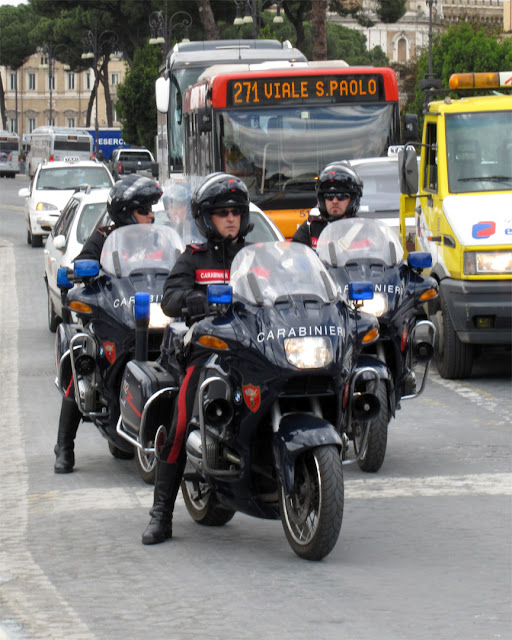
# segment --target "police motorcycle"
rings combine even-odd
[[[359,358],[359,367],[370,367],[379,373],[379,382],[375,392],[380,402],[380,412],[370,424],[369,434],[365,438],[366,426],[356,419],[350,425],[350,434],[354,442],[359,467],[366,472],[377,472],[383,464],[386,452],[389,423],[404,400],[415,398],[423,392],[433,353],[435,329],[430,321],[422,319],[421,305],[437,297],[437,285],[435,279],[421,274],[422,270],[431,266],[430,253],[410,252],[406,262],[403,258],[404,252],[396,235],[388,225],[380,220],[357,217],[331,222],[322,232],[318,240],[317,253],[333,278],[340,293],[346,297],[350,285],[362,281],[372,281],[374,290],[373,298],[363,301],[360,308],[378,318],[380,339],[365,346]],[[365,392],[367,384],[373,385],[373,380],[366,381],[364,376],[359,378],[352,393]]]
[[[71,384],[76,402],[84,421],[91,421],[107,440],[111,454],[118,458],[133,458],[134,446],[120,437],[116,430],[119,413],[119,394],[122,375],[126,363],[135,357],[135,336],[134,303],[136,293],[140,291],[151,292],[149,328],[145,335],[147,342],[144,351],[144,359],[155,359],[159,356],[164,327],[169,321],[160,308],[164,282],[184,247],[182,239],[173,229],[160,225],[130,225],[114,230],[105,240],[99,264],[96,260],[78,260],[71,269],[61,268],[58,273],[58,282],[63,298],[63,307],[67,310],[66,321],[60,324],[57,331],[55,351],[57,371],[56,385],[63,395],[68,395]],[[154,462],[135,447],[137,466],[142,477],[151,472]]]
[[[186,440],[187,463],[181,487],[188,513],[198,524],[213,526],[225,525],[237,511],[259,518],[280,519],[289,544],[299,557],[317,561],[329,554],[336,544],[342,523],[344,499],[342,463],[350,462],[348,426],[352,416],[361,422],[371,419],[378,410],[378,401],[372,393],[349,395],[357,377],[366,374],[378,382],[378,374],[369,367],[359,370],[356,366],[360,349],[378,338],[378,322],[374,317],[344,303],[337,294],[335,284],[313,250],[298,243],[274,242],[248,245],[237,254],[232,264],[230,285],[209,285],[210,314],[189,326],[171,321],[162,349],[161,365],[170,373],[167,381],[156,376],[152,363],[130,362],[126,369],[122,387],[120,431],[128,435],[140,415],[163,415],[157,408],[162,396],[173,395],[175,361],[182,362],[188,349],[203,350],[208,357],[198,388],[194,414],[188,425]],[[141,426],[148,440],[156,442],[156,452],[170,425],[155,421]],[[349,288],[349,298],[373,296],[371,283],[359,283]],[[154,384],[154,393],[146,399],[146,390]]]

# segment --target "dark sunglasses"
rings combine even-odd
[[[146,216],[152,213],[152,207],[149,205],[145,207],[140,207],[134,210],[140,215],[145,216]]]
[[[343,201],[351,198],[349,193],[325,193],[324,196],[325,200],[332,201],[336,198],[340,201]]]
[[[236,217],[241,216],[241,210],[237,208],[224,208],[222,209],[215,209],[212,213],[222,218],[226,218],[229,214],[231,214]]]

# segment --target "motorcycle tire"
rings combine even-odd
[[[55,333],[59,324],[61,320],[57,314],[56,315],[55,309],[47,286],[47,298],[48,320],[48,327],[51,333]]]
[[[153,454],[146,455],[137,447],[135,454],[135,459],[139,474],[143,481],[147,484],[154,485],[156,475],[157,457]]]
[[[134,451],[130,452],[126,452],[122,450],[110,442],[108,442],[109,451],[113,457],[118,459],[125,460],[129,460],[134,458],[135,453]]]
[[[204,526],[223,526],[232,519],[235,514],[234,510],[227,509],[220,505],[214,493],[209,485],[195,478],[190,478],[182,481],[181,486],[183,496],[186,507],[190,515],[195,522]]]
[[[279,504],[282,523],[288,542],[295,553],[301,558],[313,561],[319,561],[328,555],[334,547],[338,539],[342,524],[344,503],[344,488],[342,462],[336,446],[320,446],[302,453],[295,461],[294,484],[291,494],[287,496],[282,486],[279,487]]]
[[[365,449],[358,461],[358,465],[361,470],[368,473],[375,473],[381,468],[384,461],[387,445],[388,427],[391,417],[387,387],[385,382],[380,379],[376,393],[380,403],[380,408],[378,416],[371,423],[368,438]],[[366,424],[361,426],[357,425],[356,429],[355,442],[357,452],[364,432]]]

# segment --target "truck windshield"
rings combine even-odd
[[[249,110],[227,110],[218,112],[218,147],[221,151],[221,169],[244,179],[251,194],[260,194],[287,189],[314,188],[313,181],[321,169],[331,162],[347,159],[373,157],[385,155],[393,135],[393,104],[367,105],[350,105],[344,104],[267,109],[260,113]]]
[[[475,113],[451,114],[446,116],[446,145],[448,157],[448,169],[449,189],[450,193],[488,192],[508,190],[512,189],[512,113],[508,111],[488,111]]]

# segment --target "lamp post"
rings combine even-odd
[[[95,101],[95,154],[97,157],[98,149],[98,133],[99,129],[98,110],[98,91],[99,77],[98,62],[100,58],[107,55],[111,56],[116,49],[119,39],[118,35],[114,31],[106,30],[100,33],[96,29],[86,31],[83,36],[84,53],[81,56],[82,59],[92,59],[93,63],[95,79],[94,85]]]
[[[261,29],[261,11],[267,6],[276,5],[276,14],[273,19],[273,24],[282,24],[283,20],[281,13],[281,4],[282,0],[233,0],[236,6],[236,16],[233,23],[236,27],[245,24],[252,24],[253,40],[259,36]],[[242,18],[241,11],[242,5],[244,8],[244,15]]]
[[[432,65],[432,52],[433,30],[433,4],[437,5],[437,0],[426,0],[426,4],[428,5],[429,9],[429,30],[428,34],[429,40],[429,63],[428,78],[433,78]]]
[[[60,51],[66,51],[66,58],[68,58],[71,51],[69,47],[63,44],[53,45],[46,44],[43,48],[43,55],[47,58],[48,62],[43,64],[41,68],[48,68],[49,101],[49,125],[52,126],[53,122],[53,88],[54,82],[55,60],[56,54]],[[69,70],[70,66],[67,62],[63,65],[65,70]]]
[[[164,45],[164,59],[166,58],[172,41],[172,34],[175,29],[179,27],[183,30],[183,34],[182,42],[189,42],[188,31],[193,21],[191,15],[185,11],[178,11],[171,15],[169,22],[167,19],[167,10],[163,11],[156,11],[152,13],[149,18],[151,33],[149,44],[154,45]]]

